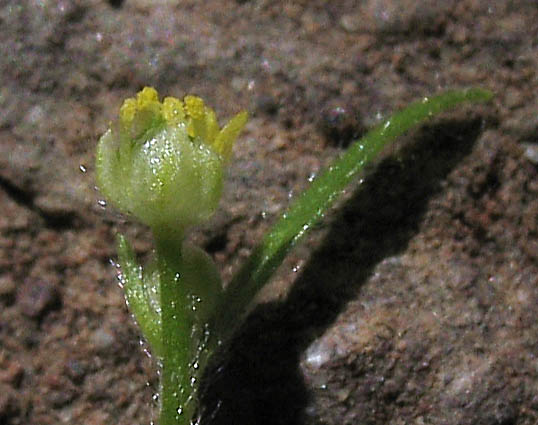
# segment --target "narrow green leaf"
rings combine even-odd
[[[142,333],[147,340],[152,350],[152,353],[157,357],[161,357],[162,353],[161,322],[162,323],[159,305],[159,276],[147,269],[142,276],[142,270],[136,260],[135,255],[126,238],[122,235],[118,235],[117,240],[117,248],[120,267],[121,265],[121,283],[123,287],[127,304],[141,329]]]
[[[484,102],[490,100],[493,95],[490,91],[475,88],[461,91],[449,91],[433,97],[423,99],[410,105],[370,131],[361,139],[357,141],[338,159],[315,179],[310,186],[288,209],[256,248],[244,265],[233,278],[220,305],[219,318],[223,336],[229,334],[257,292],[263,287],[290,250],[324,214],[338,197],[369,161],[376,157],[383,147],[410,129],[430,118],[466,102]]]

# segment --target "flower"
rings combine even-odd
[[[123,212],[133,216],[154,229],[183,229],[207,220],[214,212],[221,196],[224,167],[229,160],[234,142],[246,123],[248,115],[244,110],[232,118],[224,127],[220,128],[214,111],[203,103],[201,98],[194,96],[186,96],[183,101],[169,96],[161,102],[155,89],[146,87],[133,98],[126,99],[120,109],[119,118],[100,139],[97,150],[96,167],[98,187],[109,202]]]

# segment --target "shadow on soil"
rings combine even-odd
[[[406,249],[409,240],[416,234],[431,197],[441,190],[441,183],[454,167],[469,153],[482,130],[483,119],[475,118],[445,120],[428,125],[412,135],[412,141],[398,153],[383,159],[355,192],[353,197],[339,210],[328,234],[321,245],[311,256],[285,302],[260,305],[255,309],[232,342],[228,351],[207,377],[202,403],[206,413],[201,424],[222,425],[227,424],[246,425],[312,424],[312,418],[305,419],[305,411],[309,395],[298,365],[304,350],[332,324],[349,301],[355,298],[358,291],[379,262]]]

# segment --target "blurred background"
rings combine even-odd
[[[121,101],[149,84],[165,95],[199,94],[223,120],[245,108],[253,115],[235,149],[226,192],[214,221],[189,236],[213,255],[226,281],[289,202],[327,164],[368,129],[408,102],[448,89],[480,86],[497,93],[491,104],[465,107],[420,127],[388,150],[302,246],[295,250],[267,289],[228,352],[207,378],[204,422],[215,424],[442,424],[529,425],[538,423],[538,96],[538,6],[535,0],[337,0],[331,1],[191,0],[3,0],[0,5],[0,422],[6,425],[90,424],[150,424],[156,407],[156,372],[116,282],[114,233],[125,231],[142,260],[152,253],[149,232],[105,205],[94,184],[94,152],[97,140],[117,114]]]

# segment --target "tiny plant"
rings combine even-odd
[[[168,96],[162,102],[154,88],[145,87],[134,97],[124,101],[117,119],[100,139],[97,150],[96,167],[98,187],[112,205],[150,227],[155,241],[154,259],[143,267],[139,265],[129,244],[123,236],[118,236],[118,251],[121,270],[120,278],[127,302],[160,368],[159,425],[199,424],[198,394],[199,382],[211,356],[223,342],[227,341],[243,318],[252,299],[268,280],[293,246],[316,223],[363,167],[379,153],[384,146],[411,128],[440,113],[465,102],[487,101],[493,96],[489,91],[478,89],[451,91],[412,104],[402,111],[395,114],[352,145],[347,152],[316,178],[311,185],[290,207],[264,238],[224,290],[219,274],[212,260],[204,251],[185,240],[186,229],[208,220],[216,209],[220,198],[225,170],[230,160],[233,144],[247,122],[247,112],[240,112],[221,128],[214,112],[197,96],[186,96],[182,101]]]

